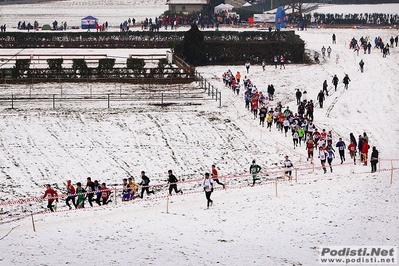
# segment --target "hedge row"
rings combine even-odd
[[[63,59],[48,59],[48,68],[44,69],[30,69],[30,59],[17,59],[14,67],[0,69],[0,78],[21,79],[64,78],[149,78],[193,78],[190,70],[186,69],[173,67],[166,59],[160,59],[156,68],[145,68],[145,63],[144,59],[128,58],[127,63],[125,68],[114,68],[115,59],[108,58],[99,59],[99,64],[97,68],[92,68],[88,67],[85,59],[73,59],[72,68],[63,68],[62,65]]]
[[[203,31],[204,39],[206,58],[206,62],[200,64],[239,64],[248,61],[252,62],[271,61],[274,55],[284,54],[288,62],[299,63],[304,63],[304,51],[305,43],[292,31],[280,31],[276,32],[260,31],[247,31],[241,32],[219,31]],[[0,33],[0,47],[20,48],[39,47],[81,47],[104,48],[173,48],[175,53],[184,58],[184,36],[186,32],[128,32],[124,33],[114,32],[103,32],[99,33],[87,32],[37,32],[33,33],[9,32],[4,33]],[[104,65],[104,68],[109,68],[109,66]],[[112,62],[107,62],[107,64],[112,64]]]

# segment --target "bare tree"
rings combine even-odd
[[[307,4],[303,2],[308,2],[310,1],[292,0],[283,0],[282,3],[284,10],[286,10],[291,9],[293,14],[296,13],[297,13],[302,16],[303,10],[306,6]]]

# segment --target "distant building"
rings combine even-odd
[[[209,0],[167,0],[166,4],[169,6],[169,11],[174,12],[184,13],[186,14],[194,12],[199,12],[201,11],[209,5]]]

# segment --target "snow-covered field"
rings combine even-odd
[[[165,184],[168,169],[172,169],[179,179],[188,181],[180,184],[185,194],[170,197],[167,212],[166,187],[155,187],[156,194],[133,202],[122,203],[118,195],[117,205],[69,211],[62,200],[58,205],[58,212],[34,215],[36,232],[32,230],[31,217],[13,220],[30,213],[44,210],[46,201],[0,207],[6,214],[0,215],[0,261],[5,265],[107,264],[172,265],[318,265],[318,248],[322,245],[397,245],[399,238],[398,195],[399,182],[397,169],[393,173],[393,182],[390,186],[391,166],[399,168],[399,144],[398,77],[399,48],[393,48],[387,58],[382,58],[380,51],[373,49],[371,55],[357,54],[348,49],[350,38],[381,36],[384,41],[399,34],[395,29],[374,30],[311,29],[297,33],[305,40],[308,52],[319,51],[323,45],[333,47],[332,57],[321,61],[320,65],[287,65],[285,71],[268,66],[264,73],[260,65],[253,65],[248,76],[262,92],[271,82],[276,88],[276,100],[295,110],[295,89],[307,90],[309,99],[315,99],[325,79],[331,88],[323,109],[315,108],[315,124],[333,132],[334,144],[340,135],[348,145],[350,132],[357,136],[365,131],[370,137],[370,146],[376,146],[380,152],[382,172],[371,174],[369,166],[353,165],[348,160],[342,165],[335,159],[333,173],[324,174],[305,160],[305,148],[293,149],[291,139],[273,129],[271,133],[260,127],[245,108],[242,95],[236,96],[222,84],[221,75],[226,70],[245,72],[245,66],[214,66],[196,68],[205,78],[222,91],[222,108],[214,101],[204,101],[199,105],[159,107],[134,103],[125,108],[85,107],[82,103],[55,109],[22,105],[13,110],[2,104],[0,126],[0,198],[2,202],[41,196],[44,192],[43,184],[50,183],[64,194],[64,181],[84,182],[88,176],[109,184],[121,184],[121,179],[133,175],[139,183],[139,172],[145,169],[153,184]],[[226,177],[227,191],[218,186],[212,197],[215,205],[205,211],[206,201],[198,180],[210,169],[211,164],[216,164],[220,175]],[[276,187],[274,180],[278,175],[284,155],[289,155],[297,169],[297,182],[280,181]],[[246,173],[253,158],[263,167],[262,182],[254,187],[249,187]],[[337,93],[331,89],[332,75],[336,74],[342,82],[345,72],[352,80],[347,91],[340,82]],[[29,88],[1,85],[2,95]],[[33,85],[33,90],[53,90],[55,85]],[[105,91],[115,89],[115,84],[103,85],[95,84],[97,89]],[[358,63],[362,57],[365,62],[365,73],[360,73]],[[337,44],[331,45],[331,33],[337,34]],[[73,5],[74,1],[63,1],[63,8]],[[151,13],[135,8],[144,17]],[[79,91],[87,90],[88,86],[80,84]],[[316,158],[316,168],[321,165]],[[95,6],[101,2],[92,1]]]
[[[52,1],[33,4],[9,5],[0,5],[0,24],[6,24],[9,29],[16,28],[19,21],[33,24],[34,20],[38,22],[40,26],[47,24],[52,25],[53,21],[63,22],[67,22],[68,27],[77,26],[81,26],[81,19],[89,15],[93,16],[99,19],[99,24],[108,22],[110,27],[119,28],[120,23],[134,18],[138,24],[146,19],[157,17],[169,8],[168,7],[165,0],[90,0],[86,1],[82,0],[69,0],[65,1]]]
[[[302,8],[308,8],[313,7],[317,5],[317,8],[309,12],[313,15],[313,13],[326,14],[371,14],[375,13],[380,14],[399,14],[398,5],[397,3],[393,3],[371,4],[345,4],[339,5],[335,4],[315,3],[305,3]],[[278,8],[276,8],[265,12],[272,14],[276,12]],[[286,13],[288,14],[292,12],[292,8],[287,8]]]
[[[319,8],[314,12],[328,14],[326,13],[335,14],[363,14],[367,13],[370,14],[374,13],[391,14],[398,14],[399,12],[398,8],[398,4],[392,3],[393,4],[385,3],[384,4],[366,5],[341,5],[327,4],[323,4],[319,5]]]

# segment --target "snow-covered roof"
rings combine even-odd
[[[187,5],[206,5],[208,4],[208,0],[168,0],[167,3],[168,5],[172,4]]]
[[[97,20],[98,20],[98,19],[90,15],[88,16],[87,16],[81,19],[84,20],[94,20],[92,21]]]
[[[222,11],[226,10],[229,11],[233,10],[234,6],[229,4],[223,4],[223,3],[215,7],[214,8],[214,12],[217,13],[217,11],[222,10]]]

